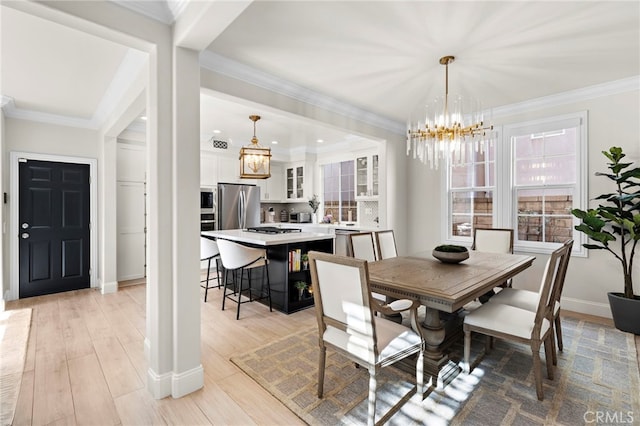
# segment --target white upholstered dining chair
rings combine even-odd
[[[474,228],[472,245],[471,250],[494,253],[506,253],[513,254],[514,233],[513,229],[503,228]],[[493,289],[481,296],[479,299],[483,304],[496,294]],[[506,288],[512,286],[512,280],[510,279],[499,285],[499,287]]]
[[[497,253],[513,253],[513,249],[514,233],[513,229],[503,228],[474,228],[473,241],[471,249],[479,251]]]
[[[393,230],[384,230],[375,232],[376,243],[378,254],[377,258],[380,260],[390,258],[397,257],[397,250],[395,238]]]
[[[376,305],[371,302],[367,261],[359,259],[312,251],[309,255],[316,314],[318,324],[320,349],[318,373],[318,397],[323,398],[326,354],[327,346],[369,371],[368,416],[368,425],[382,424],[407,401],[415,389],[415,398],[422,400],[424,390],[423,359],[425,344],[420,327],[417,321],[417,308],[420,302],[414,301],[409,305],[411,328],[374,315]],[[375,423],[377,375],[381,369],[416,353],[416,386]]]
[[[568,249],[568,255],[564,256],[555,279],[551,292],[551,305],[553,316],[553,320],[552,325],[557,342],[558,351],[563,351],[562,332],[560,314],[561,304],[560,302],[571,252],[574,240],[570,239],[562,245]],[[491,299],[491,303],[501,303],[535,312],[537,304],[542,287],[537,292],[523,289],[511,288],[505,288]],[[557,362],[554,356],[554,364]]]
[[[543,400],[543,394],[540,349],[544,342],[546,367],[548,379],[553,379],[553,358],[555,354],[552,325],[551,294],[552,287],[565,256],[569,256],[569,249],[564,245],[552,253],[546,264],[542,279],[542,283],[535,311],[520,308],[504,304],[491,302],[483,305],[465,316],[463,325],[464,335],[464,359],[463,366],[468,374],[471,370],[470,352],[471,338],[471,332],[477,332],[489,336],[527,344],[531,347],[536,388],[536,393],[539,400]],[[491,346],[488,338],[484,352],[489,352]]]
[[[378,260],[374,243],[373,232],[361,232],[359,233],[352,233],[348,234],[349,238],[349,252],[354,258],[370,261],[370,262]]]

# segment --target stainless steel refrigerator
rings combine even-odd
[[[219,230],[234,229],[243,229],[260,225],[260,188],[255,185],[226,183],[219,183],[217,187],[217,222]]]

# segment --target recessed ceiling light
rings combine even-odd
[[[273,140],[271,143],[275,145],[279,143],[278,142],[277,140]]]
[[[220,130],[216,129],[212,131],[214,132],[212,133],[216,134],[220,134],[221,132]]]
[[[324,142],[323,139],[318,139],[317,142],[319,143],[323,143]]]

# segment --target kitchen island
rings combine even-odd
[[[270,233],[251,232],[239,229],[232,230],[210,231],[202,231],[201,235],[209,238],[230,240],[250,247],[266,248],[269,262],[269,272],[272,300],[272,306],[283,313],[289,314],[313,305],[313,295],[310,290],[311,286],[310,270],[303,265],[302,256],[312,250],[333,253],[334,235],[322,233],[304,232]],[[307,289],[301,292],[295,286],[295,282],[303,282],[307,283]],[[260,285],[259,280],[251,285]],[[267,303],[266,299],[260,302]]]

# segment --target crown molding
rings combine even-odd
[[[538,110],[565,104],[574,103],[606,96],[622,93],[640,90],[640,75],[599,84],[543,97],[531,99],[523,102],[493,108],[491,112],[493,117],[501,117]]]
[[[128,49],[109,86],[94,113],[91,119],[42,112],[17,108],[12,98],[2,95],[2,108],[7,117],[64,126],[83,128],[97,130],[104,125],[110,114],[114,111],[125,94],[146,63],[147,57],[146,53],[133,49]]]
[[[185,9],[189,1],[190,0],[109,0],[114,3],[155,20],[168,25],[172,25]]]
[[[404,135],[406,131],[405,124],[340,101],[336,99],[273,75],[212,52],[206,50],[200,53],[200,65],[204,68],[223,75],[246,82],[251,84],[321,108],[386,130],[396,134]]]

